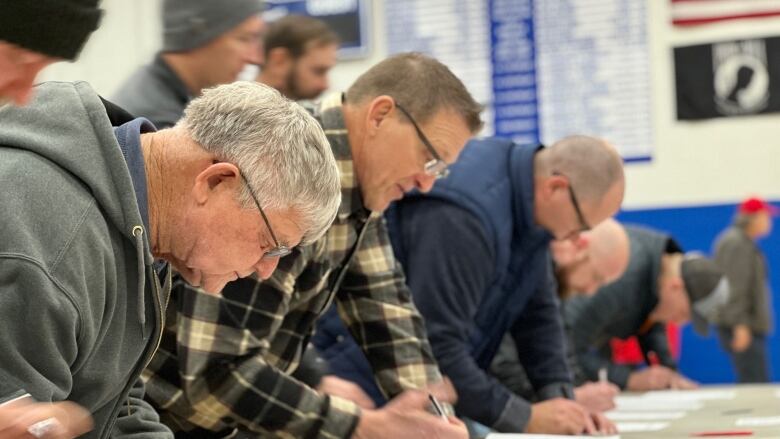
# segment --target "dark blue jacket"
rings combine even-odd
[[[566,365],[563,335],[549,264],[548,244],[552,236],[535,224],[533,217],[534,180],[533,175],[533,159],[538,147],[518,146],[507,140],[488,139],[470,141],[448,178],[439,182],[429,194],[411,195],[396,203],[386,214],[396,256],[403,265],[414,300],[425,319],[431,344],[443,373],[451,378],[460,396],[456,409],[459,413],[500,431],[522,431],[530,415],[530,405],[493,379],[486,372],[504,334],[509,331],[514,335],[523,364],[541,399],[569,394],[571,379]]]

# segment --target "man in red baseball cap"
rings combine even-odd
[[[734,365],[738,381],[744,383],[769,382],[769,367],[766,349],[766,337],[773,327],[769,294],[766,284],[768,274],[765,259],[755,241],[770,234],[772,226],[772,217],[777,216],[780,210],[759,197],[746,198],[739,206],[734,223],[717,238],[715,246],[715,259],[729,280],[731,291],[730,299],[722,308],[716,319],[721,344],[731,357]]]

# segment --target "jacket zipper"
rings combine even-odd
[[[150,362],[160,346],[164,330],[164,314],[163,305],[159,296],[161,288],[159,284],[159,280],[156,273],[154,273],[152,285],[155,290],[153,296],[157,306],[156,311],[158,314],[158,320],[160,328],[155,346],[151,351],[147,351],[147,356],[140,364],[144,365],[142,368],[133,370],[133,375],[140,379],[140,375]],[[116,422],[117,416],[121,408],[121,400],[124,399],[127,403],[128,416],[131,416],[131,409],[128,398],[129,391],[137,381],[133,380],[123,389],[118,406],[110,415],[111,422],[108,429],[103,432],[107,434],[104,438],[110,437],[111,433]],[[165,283],[170,284],[171,280],[171,268],[169,265]],[[170,293],[166,299],[165,307],[167,307],[170,297]]]

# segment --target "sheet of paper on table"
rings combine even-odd
[[[703,403],[695,400],[681,400],[677,401],[673,400],[646,398],[642,396],[626,395],[628,396],[619,396],[615,398],[615,403],[617,411],[649,411],[653,412],[666,411],[689,411],[698,410],[703,407]]]
[[[645,432],[650,432],[659,431],[664,429],[670,424],[667,422],[616,422],[615,424],[617,428],[620,433]]]
[[[778,389],[777,391],[776,389],[775,396],[778,398],[780,398],[780,389]]]
[[[704,389],[695,389],[691,390],[677,390],[651,391],[641,395],[644,398],[656,400],[687,401],[722,400],[730,400],[736,398],[736,391],[732,390]]]
[[[605,412],[605,416],[612,421],[655,421],[674,420],[682,418],[687,414],[684,412],[663,411],[655,412],[631,411],[622,411],[617,410],[613,411]]]
[[[586,436],[556,435],[534,434],[501,433],[491,433],[485,439],[552,439],[575,438],[593,438],[596,436]],[[620,439],[620,435],[613,435],[611,436],[598,436],[599,439]]]
[[[780,426],[780,416],[776,416],[772,417],[748,417],[740,418],[736,421],[736,425],[742,427],[750,427],[773,426]]]

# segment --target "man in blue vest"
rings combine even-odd
[[[602,140],[584,136],[570,136],[547,148],[539,146],[521,146],[504,139],[471,140],[447,179],[440,180],[428,194],[409,195],[394,204],[386,215],[396,257],[403,265],[414,300],[425,320],[432,347],[443,374],[451,379],[458,393],[457,413],[498,431],[564,434],[611,432],[613,427],[600,414],[593,417],[573,399],[572,380],[566,363],[562,325],[550,265],[549,244],[553,238],[577,240],[579,234],[614,214],[622,201],[624,185],[622,162],[615,149]],[[533,404],[517,395],[488,375],[488,368],[506,332],[514,336],[521,361],[541,403]],[[313,341],[321,350],[331,333],[338,337],[340,321],[333,315],[321,326]],[[332,360],[334,355],[355,357],[348,343],[341,343],[323,353],[326,360]],[[365,375],[361,361],[355,361],[354,377]]]

